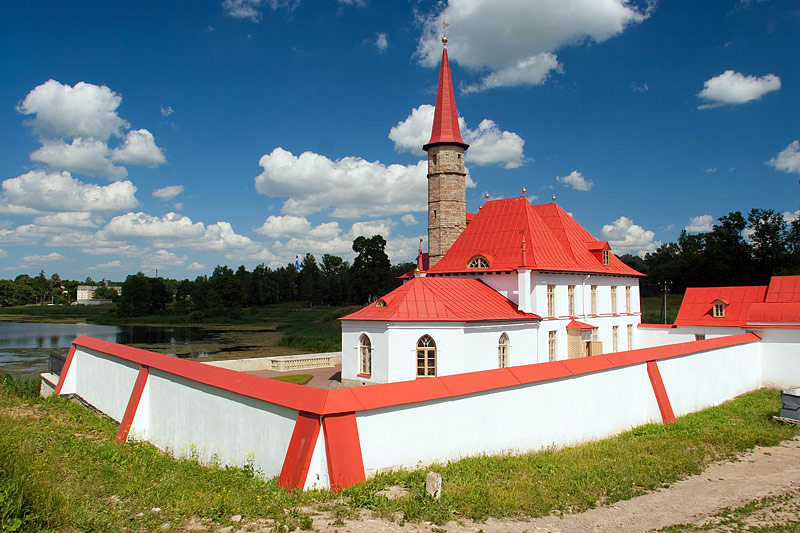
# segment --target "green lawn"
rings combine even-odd
[[[663,309],[664,305],[663,295],[641,298],[642,319],[642,323],[664,323],[664,314]],[[683,298],[683,294],[669,294],[667,298],[667,323],[673,323],[680,307]]]
[[[310,374],[296,374],[294,375],[281,376],[270,378],[272,379],[289,383],[292,383],[300,385],[304,385],[308,383],[314,377]]]
[[[697,473],[711,461],[730,458],[757,445],[772,446],[797,434],[799,428],[774,424],[770,419],[780,409],[779,391],[760,390],[703,412],[679,418],[675,425],[647,425],[606,440],[570,447],[512,456],[470,458],[430,467],[444,475],[443,497],[438,502],[426,497],[423,487],[426,470],[385,473],[335,495],[325,491],[287,493],[277,488],[275,479],[261,481],[248,463],[238,468],[203,466],[190,459],[173,459],[145,443],[114,444],[116,424],[73,402],[62,398],[39,399],[36,384],[6,379],[0,386],[0,530],[18,524],[25,531],[98,531],[127,529],[154,530],[167,523],[177,530],[196,520],[227,526],[232,515],[242,515],[244,520],[267,519],[278,528],[310,528],[313,509],[327,509],[342,517],[354,516],[359,509],[369,509],[384,517],[402,516],[404,520],[430,520],[438,523],[463,518],[543,516],[552,512],[574,512],[627,498],[668,485],[687,475]],[[391,501],[375,493],[394,484],[408,487],[410,495]]]

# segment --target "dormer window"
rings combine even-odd
[[[716,300],[713,302],[712,313],[713,318],[725,318],[725,310],[726,304],[721,300]]]
[[[376,302],[376,307],[386,307],[386,301],[383,299],[378,299]]]
[[[609,264],[609,250],[602,250],[602,262],[604,266],[608,266]]]
[[[467,266],[468,269],[478,269],[489,268],[490,265],[488,260],[482,256],[476,256],[470,260]]]

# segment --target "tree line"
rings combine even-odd
[[[626,255],[620,257],[625,263],[646,275],[640,282],[642,296],[651,296],[663,293],[665,284],[669,292],[683,294],[687,287],[765,285],[772,275],[785,275],[800,274],[800,220],[787,221],[782,214],[770,209],[753,209],[745,216],[737,210],[719,218],[710,231],[692,234],[683,229],[677,241],[664,244],[653,252],[642,257]]]
[[[284,302],[303,301],[311,305],[332,305],[365,304],[390,291],[400,284],[399,276],[414,268],[414,263],[391,264],[385,251],[386,241],[381,235],[369,237],[356,237],[352,246],[356,256],[352,264],[335,255],[324,254],[319,262],[313,254],[306,254],[300,262],[299,270],[292,264],[273,269],[261,263],[250,271],[243,265],[234,270],[226,266],[216,265],[211,275],[181,280],[147,276],[141,272],[127,277],[121,285],[121,295],[112,288],[101,284],[95,292],[95,298],[109,298],[117,303],[117,311],[120,316],[127,317],[164,313],[181,315],[195,313],[196,317],[224,315],[233,310]],[[77,286],[81,284],[95,285],[89,277],[85,282],[61,281],[57,273],[47,279],[43,271],[34,279],[27,275],[18,276],[14,281],[0,280],[0,302],[4,305],[19,305],[51,303],[66,304],[75,301]]]

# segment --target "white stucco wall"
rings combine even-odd
[[[389,337],[387,331],[388,327],[386,322],[366,321],[342,321],[342,378],[348,380],[358,380],[367,383],[386,383],[389,379]],[[370,377],[358,376],[360,369],[360,339],[362,334],[366,334],[369,338],[372,346],[372,372]]]
[[[214,459],[222,464],[242,466],[251,457],[255,467],[268,477],[279,475],[298,414],[298,411],[213,387],[157,370],[151,370],[148,382],[148,425],[146,432],[148,440],[159,448],[181,457],[194,455],[203,462]]]
[[[601,438],[650,421],[660,421],[660,416],[645,365],[641,364],[613,370],[443,400],[391,407],[356,414],[365,469],[369,475],[385,469],[410,467],[472,455],[534,450],[553,445],[559,446]]]
[[[688,342],[696,340],[695,335],[692,331],[674,328],[664,328],[638,327],[638,334],[639,348],[646,348],[658,346]]]
[[[62,394],[77,394],[86,402],[117,422],[121,421],[124,414],[139,371],[139,365],[118,359],[86,348],[78,347],[75,352],[68,374],[71,379],[61,390]]]
[[[762,380],[764,386],[784,388],[792,388],[800,386],[800,329],[788,328],[784,329],[776,328],[756,328],[751,330],[762,339],[761,345],[762,363]]]
[[[675,415],[679,416],[700,410],[749,391],[761,388],[761,354],[759,342],[707,351],[690,355],[662,360],[657,363]]]

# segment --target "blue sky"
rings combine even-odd
[[[465,142],[471,187],[467,189],[467,210],[476,211],[487,192],[494,198],[518,196],[524,186],[533,203],[550,201],[551,195],[598,239],[609,240],[616,253],[644,253],[676,239],[681,230],[702,231],[727,212],[761,206],[795,216],[800,198],[800,78],[797,63],[800,46],[800,4],[792,0],[628,2],[621,0],[472,0],[380,2],[376,0],[224,0],[189,2],[5,2],[0,9],[0,129],[0,278],[54,271],[65,277],[121,280],[135,271],[180,278],[209,274],[216,264],[281,266],[308,252],[352,258],[351,241],[358,235],[384,234],[392,261],[411,261],[426,230],[424,142],[428,141],[441,51],[441,20],[446,16],[452,73]]]

